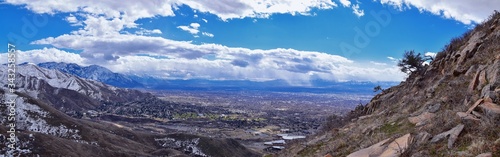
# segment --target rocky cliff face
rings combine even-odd
[[[460,37],[453,39],[422,72],[410,75],[407,80],[398,85],[385,90],[373,98],[371,102],[355,111],[364,115],[354,119],[344,126],[313,137],[307,142],[295,145],[290,149],[280,154],[279,156],[417,156],[475,156],[479,155],[490,156],[500,156],[500,13],[496,12],[490,19],[469,32]]]

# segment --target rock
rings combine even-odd
[[[483,153],[476,156],[477,157],[492,157],[492,153],[490,152],[486,153]]]
[[[421,115],[413,117],[409,117],[408,119],[410,122],[411,123],[417,125],[415,126],[420,126],[424,125],[428,122],[433,118],[435,117],[435,113],[425,112],[421,114]]]
[[[427,111],[431,113],[435,113],[436,112],[440,109],[441,105],[440,103],[436,103],[436,104],[431,105],[427,107]]]
[[[385,144],[391,139],[386,139],[367,148],[359,150],[355,152],[348,155],[347,157],[366,157],[377,156],[383,152],[385,150],[386,146]]]
[[[500,83],[500,60],[499,62],[498,60],[493,63],[495,64],[490,65],[488,69],[487,70],[487,77],[489,81],[489,83],[493,84],[498,83]]]
[[[433,143],[437,142],[449,136],[448,141],[448,148],[451,149],[454,143],[457,139],[462,130],[463,130],[464,126],[463,124],[460,124],[455,127],[445,132],[439,134],[433,137],[431,141]]]
[[[423,131],[416,135],[415,139],[417,143],[417,144],[421,145],[419,144],[423,144],[427,142],[432,136],[432,135],[425,131]]]
[[[481,86],[487,83],[486,74],[486,72],[485,71],[481,71],[481,72],[478,78],[479,84],[477,85]]]
[[[409,141],[411,140],[411,135],[409,134],[403,135],[405,136],[400,137],[389,143],[390,139],[387,139],[382,141],[367,148],[359,150],[355,152],[348,155],[347,157],[370,157],[374,156],[383,157],[396,157],[398,156],[407,149],[409,145]]]
[[[452,74],[454,75],[452,76],[456,76],[455,77],[466,73],[466,70],[464,69],[455,69]]]
[[[485,102],[479,106],[482,110],[484,115],[483,117],[485,118],[482,118],[489,121],[487,122],[495,123],[497,126],[500,125],[500,106],[494,103]]]
[[[472,111],[472,114],[477,117],[480,118],[484,117],[483,116],[481,113],[474,111]]]
[[[361,120],[373,117],[375,115],[366,115],[358,117],[359,120]]]
[[[465,76],[470,76],[474,73],[472,72],[476,72],[475,71],[478,67],[478,65],[474,65],[470,66],[470,67],[465,74]]]
[[[330,154],[328,154],[323,157],[334,157]]]
[[[469,114],[479,105],[485,100],[483,99],[479,99],[479,100],[475,102],[475,104],[468,109],[466,113]]]
[[[481,72],[482,71],[477,71],[473,78],[470,82],[468,89],[469,92],[473,92],[477,86],[479,81],[479,76]]]
[[[457,114],[461,119],[466,120],[475,120],[479,121],[479,119],[474,116],[475,115],[464,113],[466,112],[457,112]]]
[[[500,106],[496,104],[488,102],[485,102],[479,106],[483,109],[484,113],[487,113],[500,114]]]
[[[491,97],[485,97],[484,99],[484,103],[485,102],[493,103],[493,101]]]
[[[385,151],[379,156],[381,157],[399,157],[399,155],[407,149],[410,143],[409,142],[411,139],[411,135],[409,134],[407,134],[403,136],[399,138],[398,138],[389,144]]]
[[[496,95],[495,97],[495,92],[493,91],[492,86],[493,85],[489,84],[485,86],[484,86],[482,90],[481,91],[481,97],[486,98],[488,98],[495,99]]]

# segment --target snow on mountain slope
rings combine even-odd
[[[16,87],[24,91],[34,91],[39,90],[40,85],[40,81],[45,81],[51,86],[57,88],[63,88],[73,90],[96,99],[102,99],[102,95],[100,94],[99,89],[104,88],[114,90],[117,88],[110,86],[106,85],[97,81],[87,80],[55,70],[44,69],[32,64],[24,64],[16,67]],[[0,83],[7,84],[8,78],[8,66],[0,66]]]
[[[31,96],[36,97],[40,94],[39,92],[46,90],[45,84],[46,84],[55,90],[46,92],[50,94],[58,94],[59,88],[64,89],[72,90],[96,100],[111,101],[125,101],[141,99],[148,96],[148,95],[135,90],[127,89],[123,89],[112,86],[96,81],[82,78],[56,70],[42,68],[32,64],[24,64],[16,66],[16,79],[15,79],[17,91],[27,93]],[[0,67],[0,84],[3,84],[1,88],[6,88],[8,81],[8,68],[5,64]]]
[[[114,86],[127,88],[142,87],[142,84],[137,82],[131,78],[125,75],[113,72],[106,68],[96,65],[92,65],[84,67],[73,63],[68,63],[58,62],[60,63],[52,62],[42,63],[38,64],[38,66],[49,69],[53,69],[58,70],[62,72],[78,76],[84,78],[99,81]]]

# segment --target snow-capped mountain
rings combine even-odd
[[[124,102],[129,101],[141,100],[147,97],[152,97],[152,95],[129,89],[123,89],[112,86],[96,81],[82,78],[56,70],[42,68],[32,64],[23,64],[16,67],[16,75],[15,82],[17,91],[20,92],[25,93],[32,97],[41,99],[50,103],[55,107],[63,111],[70,110],[76,110],[91,109],[101,104],[100,101]],[[8,78],[8,66],[0,66],[0,83],[5,90],[7,90]]]
[[[58,62],[60,63],[52,62],[42,63],[38,64],[39,67],[58,70],[62,72],[75,75],[80,77],[98,81],[114,86],[118,87],[131,88],[142,87],[142,84],[136,81],[125,75],[119,73],[115,73],[106,68],[96,65],[85,66],[81,66],[77,64],[72,63],[68,63]]]

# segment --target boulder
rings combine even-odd
[[[435,117],[435,114],[433,113],[427,112],[427,111],[423,113],[418,116],[412,117],[410,117],[407,119],[411,122],[410,123],[417,125],[415,126],[421,126],[427,124],[431,119]]]
[[[440,103],[435,103],[437,104],[430,105],[427,107],[427,111],[431,113],[435,113],[436,112],[440,109],[441,105]]]
[[[403,136],[399,138],[398,138],[389,144],[388,146],[382,154],[380,154],[380,157],[399,157],[401,153],[405,151],[409,146],[411,138],[411,134],[407,134]]]
[[[431,141],[433,143],[437,142],[449,136],[448,141],[448,147],[450,150],[457,139],[462,130],[463,130],[464,126],[463,124],[460,124],[455,127],[445,132],[439,134],[433,137]]]
[[[348,155],[347,157],[366,157],[377,156],[381,154],[385,150],[387,142],[391,139],[386,139],[367,148],[362,149]]]
[[[409,141],[411,140],[411,134],[407,134],[403,136],[396,139],[389,143],[390,139],[391,138],[382,141],[371,146],[367,148],[362,149],[348,155],[347,157],[370,157],[374,156],[383,157],[396,157],[400,156],[401,152],[403,152],[407,149],[409,145]]]

